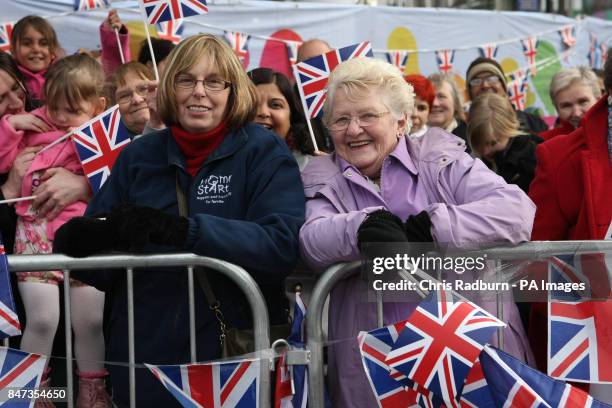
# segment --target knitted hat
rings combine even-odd
[[[471,99],[471,88],[469,85],[470,81],[479,74],[484,72],[488,72],[498,77],[503,85],[504,91],[507,91],[507,82],[502,68],[497,61],[489,58],[479,57],[473,61],[468,68],[466,75],[467,88]]]

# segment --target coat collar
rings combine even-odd
[[[248,133],[242,128],[227,134],[221,143],[209,156],[203,164],[202,167],[213,161],[214,161],[224,158],[233,154],[241,148],[248,141]],[[167,142],[168,164],[170,166],[177,166],[185,171],[186,165],[185,158],[174,138],[171,133],[171,129],[166,129],[167,133]]]

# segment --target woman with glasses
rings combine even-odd
[[[473,247],[477,244],[516,243],[529,239],[535,206],[519,188],[507,184],[480,161],[466,155],[464,141],[438,128],[430,128],[420,140],[405,136],[414,106],[413,90],[396,67],[377,59],[357,58],[339,64],[329,77],[323,120],[331,134],[336,150],[330,157],[313,157],[302,173],[306,198],[306,221],[300,232],[300,248],[305,259],[313,268],[322,269],[339,262],[358,261],[366,243],[396,243],[433,242],[455,248]],[[329,306],[329,335],[328,372],[333,407],[371,407],[378,406],[364,372],[358,349],[357,334],[377,328],[376,303],[368,301],[368,283],[358,275],[338,282],[332,291]],[[522,360],[532,359],[515,305],[509,298],[503,301],[504,319],[510,327],[504,331],[504,349]],[[407,319],[419,298],[412,292],[393,293],[394,303],[384,303],[384,326]],[[475,300],[495,314],[493,303],[486,303],[477,293]],[[464,272],[462,280],[474,279],[477,272]]]
[[[138,136],[164,127],[156,112],[154,99],[156,88],[153,72],[145,65],[138,62],[129,62],[122,65],[114,72],[109,81],[107,93],[111,97],[112,105],[118,104],[122,122],[128,130],[132,139]],[[150,90],[152,95],[148,94]]]
[[[41,178],[42,182],[37,191],[37,195],[33,202],[34,207],[38,210],[39,217],[45,217],[49,214],[53,217],[68,205],[80,200],[88,200],[91,192],[86,178],[75,174],[61,167],[46,169]],[[25,85],[25,81],[11,56],[4,52],[0,52],[0,120],[6,120],[5,115],[12,115],[25,114],[33,108],[29,94]],[[22,178],[32,162],[36,153],[42,146],[27,147],[17,156],[9,173],[0,175],[0,201],[21,197]],[[16,224],[16,219],[14,206],[7,204],[0,204],[0,228],[7,253],[12,253]]]
[[[56,234],[56,251],[81,256],[103,251],[154,252],[179,251],[217,258],[239,265],[248,271],[257,282],[265,297],[272,323],[284,323],[282,279],[293,270],[298,257],[298,231],[304,219],[304,198],[298,167],[285,143],[269,130],[252,123],[257,107],[256,90],[231,48],[220,38],[204,34],[185,39],[171,53],[156,96],[159,114],[167,128],[135,140],[121,152],[106,183],[93,199],[85,213],[91,216],[105,214],[105,220],[84,217],[72,220]],[[184,268],[166,269],[135,270],[134,277],[136,363],[175,364],[190,362],[187,273]],[[126,285],[125,273],[118,271],[74,272],[79,279],[105,291],[111,308],[108,324],[107,360],[128,362]],[[196,284],[195,296],[197,343],[197,362],[221,357],[220,326],[209,306],[210,302]],[[246,299],[235,285],[218,274],[205,274],[215,297],[219,302],[225,320],[232,327],[245,328],[249,326],[251,313]],[[179,404],[147,370],[137,369],[137,406],[173,407]],[[109,366],[114,402],[123,407],[129,404],[128,371],[126,367]],[[184,199],[186,213],[182,216],[179,204]]]

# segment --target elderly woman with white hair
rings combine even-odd
[[[558,122],[554,128],[541,133],[540,134],[541,139],[548,140],[558,135],[567,134],[571,133],[580,126],[580,122],[585,113],[590,109],[601,96],[601,92],[598,79],[593,70],[585,66],[579,67],[563,68],[556,73],[552,78],[549,90],[550,96],[557,111],[558,115]]]
[[[465,142],[440,128],[430,128],[420,142],[405,136],[414,106],[413,88],[404,81],[399,70],[388,63],[370,58],[358,58],[339,64],[329,78],[327,99],[324,106],[324,122],[329,130],[336,149],[331,156],[313,158],[302,172],[306,198],[306,222],[300,230],[300,247],[305,260],[314,268],[321,269],[336,263],[359,260],[363,243],[414,242],[436,242],[459,248],[476,244],[517,243],[529,239],[536,207],[518,187],[507,184],[482,163],[465,153]],[[370,407],[378,405],[369,385],[359,356],[357,334],[377,327],[376,305],[366,300],[367,283],[356,275],[341,282],[332,290],[329,309],[329,377],[333,407]],[[504,320],[508,325],[504,335],[504,349],[522,360],[531,360],[532,356],[514,303],[507,298],[503,304]],[[402,292],[400,302],[384,303],[384,326],[405,320],[416,307],[419,298],[412,292]],[[476,275],[467,271],[461,279],[472,279]],[[493,305],[480,303],[486,308],[495,313]]]

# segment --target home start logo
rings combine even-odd
[[[206,179],[202,179],[197,189],[197,200],[204,200],[206,204],[224,204],[229,197],[233,194],[230,190],[230,186],[232,175],[209,175]]]

